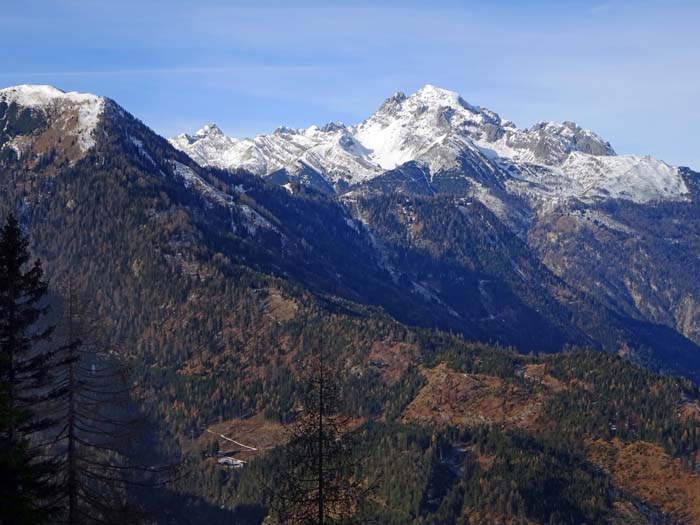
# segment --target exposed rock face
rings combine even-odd
[[[675,369],[693,361],[696,347],[683,336],[700,342],[699,291],[695,286],[700,248],[696,200],[700,192],[697,174],[648,157],[616,156],[607,143],[572,124],[545,124],[521,131],[491,111],[470,105],[455,93],[427,86],[410,96],[394,95],[372,117],[354,127],[337,123],[302,130],[279,128],[273,134],[244,141],[228,138],[214,124],[175,140],[199,159],[219,153],[243,158],[263,176],[232,182],[244,175],[202,167],[108,100],[41,87],[24,86],[2,91],[2,160],[9,169],[28,169],[26,188],[43,187],[21,203],[47,197],[52,190],[43,176],[86,162],[105,167],[124,157],[149,175],[147,186],[183,199],[220,243],[237,243],[237,250],[226,255],[304,283],[315,291],[380,306],[402,322],[453,330],[478,340],[495,340],[522,348],[556,350],[567,342],[616,350],[621,345],[641,349]],[[70,210],[81,209],[86,197],[71,196],[63,205]],[[202,273],[199,266],[168,255],[191,274]],[[142,264],[130,265],[141,274]],[[263,179],[285,187],[268,186]]]
[[[650,157],[617,156],[609,143],[591,131],[583,129],[572,122],[543,122],[522,130],[492,111],[469,104],[457,93],[427,85],[411,96],[398,93],[387,99],[373,115],[359,124],[348,127],[339,122],[306,129],[279,128],[272,134],[241,140],[226,137],[213,125],[207,125],[194,135],[183,134],[171,139],[172,144],[191,155],[198,163],[227,169],[242,168],[261,176],[284,173],[287,179],[299,178],[310,170],[336,192],[343,193],[370,182],[408,163],[413,163],[422,169],[427,180],[435,181],[435,189],[478,196],[495,211],[504,206],[502,191],[526,200],[529,205],[536,208],[574,199],[590,202],[622,197],[639,203],[657,200],[683,200],[688,193],[678,169]]]
[[[69,162],[74,162],[86,154],[95,144],[94,133],[104,110],[106,99],[92,95],[77,93],[66,93],[50,86],[40,86],[23,85],[0,90],[0,118],[5,122],[0,134],[3,143],[0,155],[13,156],[24,159],[29,166],[34,166],[40,162],[47,162],[47,158],[56,156]]]
[[[335,124],[304,130],[281,129],[272,134],[235,143],[238,148],[245,143],[245,156],[227,148],[223,154],[199,155],[199,151],[227,139],[201,130],[192,142],[179,137],[171,141],[186,152],[193,152],[199,162],[225,167],[242,166],[282,184],[294,179],[324,191],[341,193],[349,203],[369,192],[423,195],[447,194],[480,201],[532,247],[549,269],[576,289],[581,289],[622,314],[672,328],[700,343],[700,314],[694,272],[700,273],[694,229],[695,204],[700,188],[694,173],[647,156],[617,155],[609,142],[571,122],[543,122],[522,130],[492,111],[469,104],[457,93],[427,85],[409,97],[400,92],[387,99],[373,116],[354,126]]]

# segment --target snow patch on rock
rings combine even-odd
[[[60,117],[71,111],[76,111],[78,120],[77,127],[73,130],[68,130],[77,133],[78,143],[83,154],[96,145],[93,135],[103,113],[105,105],[105,99],[96,95],[74,92],[64,92],[52,86],[46,85],[20,85],[0,90],[0,101],[9,104],[15,103],[20,106],[29,108],[35,111],[40,111],[51,117]]]
[[[553,206],[567,199],[590,201],[612,198],[628,199],[637,202],[684,199],[688,191],[678,169],[651,157],[618,156],[610,144],[593,132],[582,128],[571,122],[541,122],[528,129],[520,129],[494,112],[468,103],[457,93],[428,84],[409,97],[399,92],[387,99],[375,113],[361,123],[352,126],[336,123],[302,129],[279,128],[271,134],[240,140],[227,137],[213,124],[207,125],[193,135],[182,134],[170,140],[173,145],[189,154],[198,163],[226,169],[244,169],[263,177],[284,169],[290,177],[302,177],[305,169],[312,168],[339,191],[373,179],[408,162],[415,162],[427,171],[431,181],[441,173],[469,178],[479,195],[492,210],[504,213],[502,199],[494,197],[496,186],[523,197],[536,206]]]

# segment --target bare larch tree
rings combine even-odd
[[[278,474],[272,487],[271,522],[287,525],[347,525],[365,523],[360,517],[361,507],[372,489],[372,485],[359,478],[359,452],[350,439],[351,419],[340,412],[341,401],[338,384],[324,358],[322,351],[318,351],[309,365],[305,382],[306,391],[303,397],[303,407],[295,421],[289,428],[290,436]]]

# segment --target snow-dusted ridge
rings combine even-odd
[[[333,123],[301,129],[279,128],[270,134],[240,140],[227,136],[214,124],[208,124],[192,135],[182,134],[170,140],[172,145],[188,154],[198,163],[228,169],[244,169],[260,176],[278,174],[275,179],[284,183],[289,179],[343,191],[371,181],[409,162],[415,162],[431,182],[446,178],[464,181],[470,195],[478,198],[499,214],[505,208],[503,191],[524,198],[538,208],[573,199],[590,202],[619,197],[641,203],[659,200],[683,200],[690,193],[678,168],[647,156],[617,155],[609,143],[594,133],[571,122],[543,122],[523,130],[491,110],[469,104],[456,92],[428,85],[409,96],[397,92],[385,101],[373,115],[355,126]],[[66,159],[76,161],[95,145],[94,133],[104,113],[107,99],[95,95],[63,91],[48,85],[20,85],[0,90],[0,112],[14,105],[46,118],[48,132],[76,139],[66,142]],[[29,153],[35,158],[43,153],[35,136],[10,136],[2,147],[12,149],[20,157]]]
[[[583,129],[571,122],[541,122],[528,129],[520,129],[494,112],[468,103],[457,93],[427,84],[411,96],[398,93],[387,99],[375,113],[361,123],[351,126],[335,123],[303,129],[279,128],[270,134],[240,140],[226,136],[213,124],[207,125],[192,135],[182,134],[169,140],[175,147],[187,153],[198,163],[226,169],[245,169],[263,177],[283,170],[291,178],[310,169],[316,172],[335,188],[344,189],[373,179],[408,162],[416,162],[426,170],[431,180],[442,173],[460,171],[468,178],[475,169],[481,173],[505,180],[504,185],[508,192],[516,193],[536,204],[573,198],[589,201],[611,198],[623,198],[638,202],[684,199],[688,191],[678,169],[651,157],[617,156],[611,145],[592,131]],[[483,179],[473,183],[475,193],[493,193]]]
[[[60,119],[54,124],[64,127],[67,133],[73,133],[77,136],[79,148],[84,154],[95,145],[93,134],[103,113],[106,99],[95,95],[75,92],[64,92],[52,86],[46,85],[19,85],[0,90],[0,102],[9,105],[13,104],[36,111],[40,111],[48,116]],[[77,116],[77,120],[72,120],[73,116]]]

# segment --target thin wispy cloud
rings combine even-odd
[[[219,66],[185,67],[138,69],[104,70],[58,71],[24,72],[0,72],[0,77],[15,77],[19,76],[34,77],[78,77],[101,76],[126,76],[153,75],[188,75],[206,73],[251,73],[272,72],[276,73],[295,72],[309,72],[326,71],[331,68],[325,66],[303,65],[255,65],[253,66]]]

